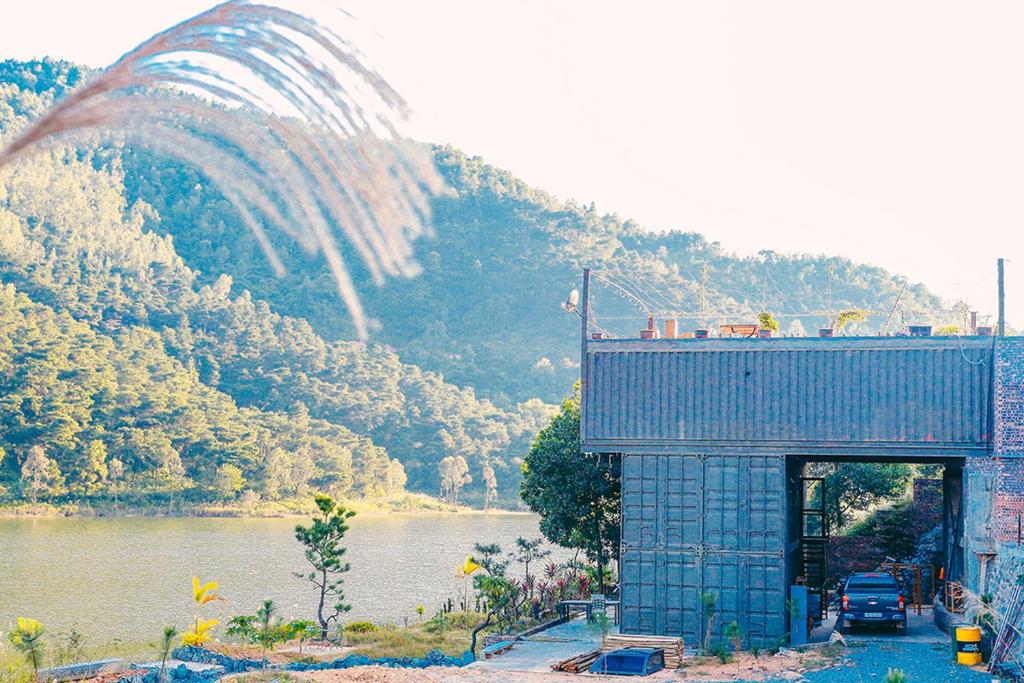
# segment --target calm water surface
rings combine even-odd
[[[310,585],[292,574],[304,570],[305,560],[292,534],[298,519],[50,518],[42,519],[0,519],[0,631],[21,615],[40,619],[51,633],[77,628],[92,646],[113,640],[154,641],[164,624],[177,624],[181,630],[191,619],[191,576],[220,582],[227,604],[213,603],[206,615],[224,620],[236,613],[253,613],[264,598],[273,599],[287,618],[311,618],[316,602]],[[430,614],[462,585],[454,570],[477,542],[497,542],[508,552],[517,536],[539,537],[537,517],[530,515],[502,514],[463,514],[455,515],[361,515],[353,518],[347,540],[350,571],[345,578],[346,597],[353,608],[345,618],[400,623],[415,618],[415,607],[422,603]]]

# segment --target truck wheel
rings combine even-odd
[[[901,623],[897,624],[895,628],[895,632],[897,636],[906,636],[907,632],[907,625],[905,621]]]

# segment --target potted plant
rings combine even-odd
[[[771,338],[773,334],[779,330],[779,323],[770,312],[763,311],[758,314],[759,333],[758,333],[760,338]]]
[[[850,309],[838,313],[832,321],[830,321],[829,328],[819,330],[819,335],[823,337],[831,337],[835,333],[839,333],[848,325],[863,322],[867,319],[867,311],[856,309]]]

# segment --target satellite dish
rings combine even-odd
[[[578,311],[577,309],[579,298],[579,290],[573,289],[569,294],[566,301],[562,305],[563,310],[570,313]]]

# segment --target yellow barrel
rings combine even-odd
[[[964,665],[976,665],[982,663],[981,642],[981,631],[980,627],[972,625],[957,625],[955,628],[955,635],[957,655],[957,663]]]

